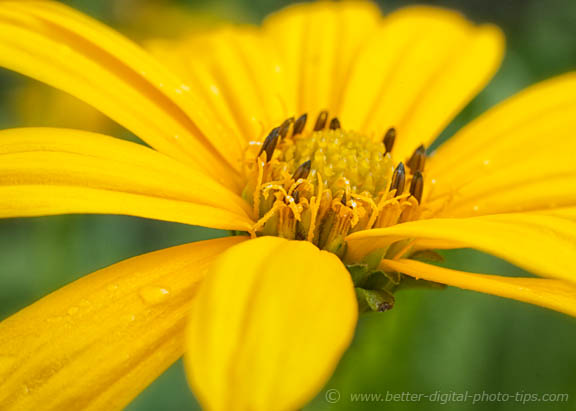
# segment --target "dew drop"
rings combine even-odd
[[[219,95],[220,91],[218,87],[214,84],[212,84],[211,86],[210,84],[210,89],[213,94],[218,95]]]
[[[485,166],[489,166],[491,162],[491,160],[487,159],[483,161],[483,165]]]
[[[479,210],[479,206],[478,205],[474,205],[473,207],[473,211],[476,212]]]
[[[134,321],[136,318],[137,317],[133,314],[129,314],[131,315],[126,316],[126,320],[130,322]]]
[[[169,297],[170,293],[166,288],[158,287],[147,286],[140,290],[140,295],[144,302],[148,304],[158,304],[163,302]]]
[[[190,91],[190,87],[189,86],[185,84],[181,84],[181,86],[180,86],[182,90],[186,91]]]
[[[72,316],[78,313],[79,309],[78,307],[72,306],[67,311],[67,313],[71,316]]]

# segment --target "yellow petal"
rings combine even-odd
[[[387,16],[378,32],[370,38],[356,58],[343,95],[341,115],[345,125],[353,128],[370,131],[381,137],[388,128],[395,127],[399,135],[394,150],[395,158],[404,159],[421,143],[428,144],[434,140],[453,118],[490,80],[500,64],[504,49],[504,41],[501,33],[496,27],[489,25],[475,26],[458,13],[431,7],[408,7]]]
[[[380,22],[381,15],[376,5],[371,2],[343,1],[345,2],[319,2],[292,6],[270,16],[264,23],[264,30],[278,50],[290,89],[296,91],[298,114],[302,112],[316,113],[324,109],[336,110],[342,95],[343,87],[351,70],[356,63],[356,55]]]
[[[230,228],[230,223],[240,229],[246,229],[250,224],[245,203],[239,196],[202,174],[184,164],[144,146],[93,133],[64,129],[32,128],[0,131],[0,192],[0,217],[10,217],[54,214],[63,212],[74,213],[105,213],[124,214],[222,228]]]
[[[430,160],[427,175],[436,182],[429,188],[428,201],[432,209],[438,210],[435,215],[449,217],[538,210],[576,205],[576,164],[573,154],[576,150],[574,131],[576,127],[576,73],[571,73],[533,86],[492,109],[464,128],[439,149]]]
[[[238,145],[239,149],[244,150],[248,141],[264,138],[274,123],[278,124],[295,113],[295,106],[288,104],[289,94],[296,92],[288,87],[284,71],[272,44],[253,27],[225,27],[220,29],[194,35],[178,41],[155,41],[148,44],[152,53],[178,73],[194,91],[206,101],[209,108],[216,113],[221,126],[225,129],[230,143]]]
[[[380,13],[376,5],[370,2],[320,2],[290,6],[266,19],[262,28],[231,26],[200,34],[195,34],[181,41],[155,41],[150,43],[151,51],[182,76],[186,81],[209,105],[218,115],[221,125],[226,128],[233,144],[239,144],[244,147],[247,141],[258,141],[263,139],[271,129],[290,117],[309,111],[312,118],[319,110],[327,108],[335,115],[340,102],[344,84],[354,62],[355,55],[369,34],[374,31],[380,19]]]
[[[0,392],[0,408],[14,410],[53,409],[70,409],[110,410],[123,408],[182,354],[185,321],[199,282],[203,278],[207,265],[220,253],[244,239],[235,237],[183,245],[133,258],[89,275],[55,292],[0,323],[0,378],[2,385]]]
[[[217,123],[210,113],[205,112],[202,103],[192,96],[185,84],[138,47],[112,30],[61,4],[48,1],[7,1],[0,4],[0,65],[30,76],[67,92],[87,102],[133,132],[158,150],[176,158],[187,161],[207,174],[220,178],[229,184],[234,184],[237,176],[233,169],[239,166],[239,153],[229,151],[231,144],[213,144],[206,134],[219,135],[214,131]]]
[[[330,376],[343,352],[348,346],[353,334],[357,317],[357,305],[352,281],[345,267],[335,255],[319,250],[309,242],[290,241],[275,237],[263,237],[232,248],[222,255],[211,269],[193,305],[187,339],[186,364],[190,382],[201,403],[206,409],[223,410],[298,410],[318,392]]]
[[[499,296],[537,305],[568,314],[576,317],[576,285],[568,282],[559,280],[509,277],[462,272],[435,266],[412,260],[384,260],[382,263],[383,267],[401,272],[416,278],[445,284],[469,290],[477,291]]]
[[[397,225],[381,229],[368,230],[355,233],[348,237],[348,242],[351,258],[357,258],[371,250],[385,247],[395,241],[406,238],[414,239],[414,247],[435,248],[458,248],[471,247],[495,255],[538,275],[576,282],[576,211],[569,214],[548,215],[541,213],[503,214],[469,218],[437,219],[421,220]]]

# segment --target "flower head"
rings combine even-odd
[[[576,316],[575,241],[576,170],[572,156],[576,79],[573,73],[535,86],[484,114],[435,151],[428,149],[435,138],[491,77],[500,63],[504,46],[500,30],[490,25],[476,26],[454,12],[426,7],[407,8],[383,17],[375,6],[366,2],[316,3],[293,6],[268,18],[261,27],[229,27],[175,42],[155,42],[150,46],[155,58],[113,31],[60,4],[45,1],[3,2],[0,6],[0,64],[64,90],[94,106],[145,141],[151,148],[92,133],[57,129],[19,129],[0,132],[0,217],[81,213],[121,214],[238,231],[247,234],[167,249],[120,263],[79,280],[11,317],[0,325],[0,375],[5,382],[0,393],[0,402],[17,408],[122,407],[184,351],[190,383],[202,404],[208,409],[298,409],[324,385],[353,336],[358,310],[388,311],[394,303],[393,293],[409,276],[516,299]],[[515,278],[454,271],[419,261],[434,249],[473,247],[503,258],[545,278]]]

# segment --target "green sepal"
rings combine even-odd
[[[394,305],[394,299],[393,295],[386,291],[382,290],[369,290],[359,287],[355,288],[358,300],[360,312],[367,312],[371,311],[382,312],[390,310]]]
[[[346,266],[350,274],[352,279],[355,286],[359,287],[363,286],[368,277],[371,275],[371,270],[369,270],[368,265],[364,264],[356,264],[352,265],[348,265]]]
[[[412,259],[425,262],[432,262],[439,263],[444,262],[444,257],[438,253],[432,250],[420,250],[415,252],[408,258]]]
[[[381,271],[377,271],[371,273],[361,286],[364,288],[371,290],[384,290],[390,292],[394,292],[400,283],[402,278],[400,274],[394,272],[390,273]]]

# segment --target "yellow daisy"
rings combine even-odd
[[[539,84],[499,105],[457,133],[434,153],[425,149],[495,73],[504,50],[501,32],[491,25],[476,26],[454,12],[426,7],[406,8],[382,18],[374,4],[363,2],[316,3],[294,6],[268,18],[261,27],[231,27],[170,44],[159,42],[152,46],[155,58],[113,31],[63,5],[46,1],[0,2],[0,64],[54,86],[84,100],[141,138],[150,147],[87,132],[59,129],[19,129],[0,131],[0,218],[78,213],[121,214],[223,229],[247,234],[175,247],[134,258],[92,274],[51,294],[0,324],[0,407],[12,409],[121,409],[184,352],[190,384],[205,409],[289,410],[301,408],[322,388],[352,338],[359,310],[386,310],[392,307],[394,290],[413,277],[507,297],[576,315],[576,164],[573,159],[576,118],[576,75],[571,74]],[[435,255],[429,250],[471,247],[493,254],[545,278],[518,278],[452,271],[417,260]]]

